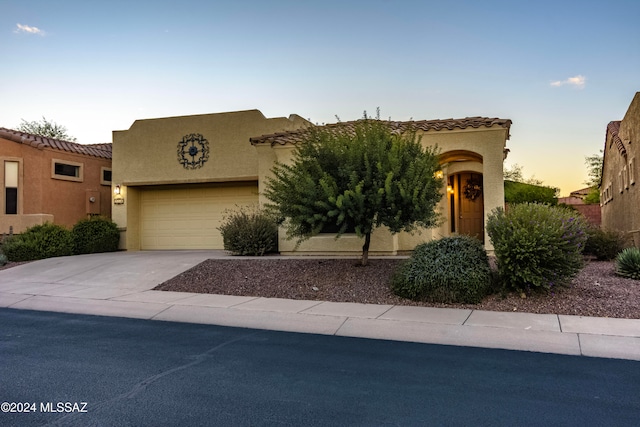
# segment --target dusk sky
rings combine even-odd
[[[588,174],[583,157],[597,153],[603,147],[607,122],[622,119],[635,93],[640,90],[640,0],[566,1],[411,1],[357,0],[293,1],[283,0],[183,1],[0,0],[0,95],[0,127],[17,128],[23,119],[30,121],[44,117],[63,126],[82,143],[111,142],[111,131],[127,129],[138,119],[258,109],[267,117],[281,117],[294,113],[319,124],[360,118],[365,110],[371,114],[380,106],[382,118],[395,120],[461,118],[471,116],[496,117],[513,120],[506,168],[519,163],[526,177],[534,176],[545,184],[561,188],[562,195],[583,187]]]

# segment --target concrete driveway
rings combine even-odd
[[[38,288],[54,286],[67,286],[69,291],[91,288],[140,291],[151,289],[161,283],[183,272],[207,259],[213,258],[228,257],[223,251],[141,251],[137,252],[116,252],[52,258],[37,261],[0,271],[0,291],[18,286],[24,291],[31,289],[36,292]]]

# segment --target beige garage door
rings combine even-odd
[[[207,185],[173,188],[166,187],[142,190],[140,195],[141,229],[141,249],[223,249],[222,237],[218,229],[221,223],[225,209],[234,209],[239,205],[258,204],[258,187],[257,182],[252,183]]]

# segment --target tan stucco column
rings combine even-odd
[[[487,149],[492,151],[484,157],[483,169],[484,205],[485,241],[485,248],[491,255],[493,252],[493,246],[487,232],[486,225],[489,214],[498,207],[504,207],[504,190],[503,167],[503,146],[497,144]]]

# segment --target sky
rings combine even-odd
[[[0,0],[0,127],[16,129],[22,121],[46,119],[63,126],[82,144],[112,142],[112,131],[127,129],[139,119],[258,109],[267,117],[286,117],[293,113],[319,124],[357,119],[380,108],[382,118],[395,120],[463,118],[475,115],[513,120],[506,169],[519,164],[525,176],[561,189],[561,196],[584,187],[588,174],[584,158],[603,149],[607,122],[622,119],[640,85],[640,0],[523,1],[471,0],[444,1],[362,0],[213,0],[203,1],[125,0]]]

